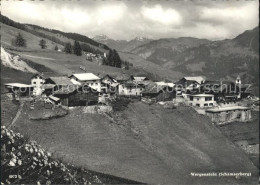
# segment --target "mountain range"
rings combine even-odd
[[[149,39],[145,37],[137,37],[133,39],[128,41],[126,40],[116,40],[112,39],[107,36],[103,34],[102,35],[98,35],[92,38],[94,40],[98,42],[99,42],[119,51],[128,52],[134,49],[139,46],[150,42],[153,39]]]
[[[165,68],[180,72],[187,75],[204,75],[211,79],[234,80],[238,74],[241,76],[245,83],[258,83],[259,81],[258,74],[259,76],[259,27],[244,32],[232,39],[228,39],[216,41],[212,41],[208,40],[189,37],[173,38],[163,38],[156,40],[145,40],[145,42],[136,44],[135,47],[129,47],[129,43],[133,42],[135,41],[121,41],[119,42],[127,44],[119,47],[125,52],[140,56],[146,60],[159,65],[163,68]],[[112,43],[117,41],[110,40],[105,43],[110,47],[115,47]]]

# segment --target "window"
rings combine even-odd
[[[190,101],[193,101],[193,96],[190,96]]]
[[[36,82],[33,82],[33,84],[36,84]]]
[[[208,106],[207,102],[205,105],[204,103],[204,107],[207,107]]]
[[[93,86],[93,83],[91,83],[91,86]]]
[[[212,97],[205,97],[205,101],[211,101],[212,99]]]
[[[98,83],[95,83],[95,85],[98,85]]]
[[[197,98],[197,101],[201,100],[199,99],[201,98]]]
[[[40,82],[40,84],[43,84],[43,82]]]
[[[196,104],[197,107],[200,107],[200,104]]]
[[[208,104],[211,106],[213,106],[213,103]]]

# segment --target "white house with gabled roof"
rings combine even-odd
[[[45,77],[44,79],[43,75],[39,74],[35,74],[35,75],[31,77],[31,84],[34,88],[33,95],[41,95],[43,90],[42,91],[42,87],[45,82]]]
[[[76,73],[78,74],[73,74],[68,78],[70,78],[72,83],[76,85],[86,84],[87,85],[93,89],[97,90],[99,93],[101,90],[101,78],[100,78],[94,74],[92,73]]]

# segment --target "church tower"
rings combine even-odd
[[[238,93],[237,98],[240,99],[241,97],[241,79],[239,75],[238,75],[236,79],[235,85],[236,83],[236,88],[238,88]]]
[[[236,84],[241,84],[241,79],[239,75],[238,75],[236,79],[236,83],[235,81]]]

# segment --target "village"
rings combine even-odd
[[[66,76],[60,76],[48,77],[42,74],[36,74],[32,76],[30,84],[14,83],[6,83],[5,87],[7,90],[7,94],[10,99],[33,102],[31,108],[34,109],[34,105],[41,101],[49,107],[53,109],[60,106],[67,108],[109,105],[109,102],[114,101],[118,98],[123,97],[129,99],[133,99],[148,104],[157,103],[166,107],[174,107],[179,104],[192,107],[200,114],[208,116],[213,123],[221,124],[236,121],[249,121],[251,118],[251,107],[241,103],[244,99],[252,98],[253,97],[247,89],[248,87],[243,84],[239,75],[234,82],[230,81],[211,81],[202,76],[184,77],[175,82],[166,81],[158,81],[154,82],[145,76],[137,76],[125,74],[110,75],[108,74],[102,76],[91,73],[74,73]]]

